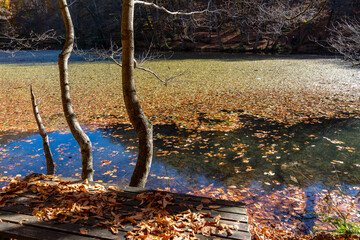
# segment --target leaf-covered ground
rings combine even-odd
[[[136,70],[137,88],[141,102],[148,117],[156,124],[174,123],[179,126],[194,129],[211,129],[225,131],[241,127],[237,120],[237,112],[242,111],[247,114],[289,124],[312,121],[317,118],[346,117],[350,115],[360,115],[359,105],[360,75],[358,69],[354,69],[336,59],[313,57],[286,57],[246,56],[239,59],[231,55],[226,58],[172,60],[160,60],[147,63],[143,66],[154,70],[165,78],[178,75],[185,72],[182,76],[171,81],[166,88],[157,79],[145,72]],[[33,85],[35,93],[39,100],[41,114],[47,129],[56,129],[65,127],[60,100],[57,66],[53,64],[41,65],[9,65],[1,64],[0,69],[2,86],[0,90],[0,131],[37,129],[30,108],[29,84]],[[107,62],[99,63],[78,63],[70,65],[70,75],[72,99],[77,116],[82,124],[106,125],[111,122],[128,122],[122,97],[120,68]]]

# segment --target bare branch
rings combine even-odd
[[[136,65],[136,69],[139,69],[152,74],[153,75],[161,82],[162,82],[166,87],[169,81],[170,83],[170,81],[183,75],[187,72],[185,71],[178,75],[165,79],[165,80],[161,78],[153,71],[142,67],[137,67]]]
[[[317,13],[310,19],[304,22],[304,23],[308,23],[311,22],[317,18],[324,9],[328,1],[329,0],[325,0],[321,7],[319,9]]]
[[[360,22],[355,19],[348,19],[344,18],[333,25],[331,29],[329,29],[330,33],[330,36],[327,42],[335,51],[344,56],[344,60],[351,62],[353,66],[360,66]]]
[[[8,20],[11,16],[11,12],[7,9],[3,7],[0,6],[0,20]]]
[[[76,48],[74,51],[76,55],[80,56],[89,61],[97,60],[101,60],[108,59],[114,62],[117,66],[122,67],[122,51],[121,53],[122,48],[117,47],[115,43],[111,41],[109,50],[94,49],[86,50],[81,50]],[[151,45],[147,51],[140,56],[138,63],[135,59],[135,65],[134,63],[135,68],[149,73],[156,77],[161,83],[167,86],[168,82],[184,74],[186,71],[178,75],[168,78],[164,79],[151,70],[140,66],[148,61],[156,58],[160,56],[156,56],[155,58],[151,52]]]
[[[171,15],[193,15],[198,14],[211,13],[218,12],[216,11],[210,11],[209,8],[205,9],[206,10],[196,11],[189,12],[175,11],[171,11],[162,6],[160,6],[154,3],[151,3],[143,1],[141,1],[137,0],[133,2],[136,4],[139,4],[147,6],[150,6],[163,11]]]
[[[56,32],[53,28],[43,33],[39,34],[33,32],[32,31],[28,37],[22,37],[17,33],[16,29],[12,26],[8,20],[6,20],[8,29],[6,33],[2,34],[0,34],[0,39],[2,39],[6,40],[6,43],[1,47],[4,49],[13,49],[13,51],[17,51],[23,49],[27,49],[38,50],[37,47],[41,44],[47,41],[51,40],[55,41],[59,41],[57,35],[56,37]]]
[[[314,2],[314,0],[311,0],[307,6],[303,11],[300,11],[297,15],[290,17],[285,16],[286,20],[289,20],[290,21],[295,19],[306,13],[310,8],[313,4]]]
[[[304,10],[300,12],[296,15],[292,17],[289,17],[285,16],[285,19],[290,21],[300,17],[300,16],[304,15],[311,10],[311,6],[314,5],[315,1],[316,0],[311,0],[310,2]],[[324,1],[317,12],[309,19],[304,21],[304,23],[308,23],[314,21],[320,14],[324,9],[328,2],[328,0],[324,0]]]

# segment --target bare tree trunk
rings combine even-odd
[[[190,16],[190,38],[192,42],[195,42],[194,33],[194,25],[192,20],[192,16]],[[194,10],[194,1],[192,0],[190,2],[190,12],[193,12]]]
[[[253,46],[253,51],[257,51],[258,50],[258,46],[261,36],[261,34],[259,33],[257,33],[254,48]]]
[[[212,28],[212,17],[211,12],[208,16],[208,42],[211,43]]]
[[[92,145],[90,140],[86,134],[85,134],[77,120],[72,108],[70,97],[70,91],[68,75],[68,60],[70,56],[73,49],[74,39],[74,29],[73,25],[67,4],[66,0],[59,0],[60,8],[66,29],[66,38],[63,50],[59,55],[58,60],[60,79],[61,95],[64,114],[69,127],[74,137],[78,143],[80,147],[81,151],[82,163],[82,179],[92,181],[94,172],[93,168]]]
[[[216,30],[218,42],[220,46],[221,49],[224,49],[224,45],[223,45],[220,33],[220,24],[218,22],[217,12],[216,14],[215,12],[214,16]],[[216,0],[213,4],[214,8],[215,11],[219,10],[217,9]]]
[[[134,78],[134,34],[133,26],[134,8],[134,0],[124,0],[123,2],[121,31],[122,45],[122,83],[125,105],[131,122],[136,131],[139,142],[139,153],[137,163],[131,179],[130,186],[139,187],[145,187],[145,186],[150,169],[153,155],[153,130],[152,125],[146,117],[141,107],[136,94]]]
[[[39,130],[39,132],[41,136],[43,141],[43,145],[46,162],[47,168],[47,175],[54,175],[55,173],[55,169],[52,155],[49,143],[49,139],[46,131],[43,125],[41,117],[39,112],[37,106],[36,100],[31,86],[30,85],[30,89],[32,104],[33,111]]]

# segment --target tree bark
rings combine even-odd
[[[131,178],[130,186],[137,187],[145,187],[145,186],[150,169],[153,155],[153,130],[152,125],[145,115],[138,100],[135,88],[134,75],[134,35],[133,28],[134,6],[134,0],[124,0],[123,2],[121,31],[122,47],[122,81],[123,93],[126,109],[130,120],[138,136],[139,148],[139,153],[135,169]]]
[[[72,134],[78,143],[80,147],[81,151],[82,165],[82,179],[85,180],[92,181],[94,172],[93,168],[92,145],[90,140],[83,130],[78,122],[74,113],[72,107],[70,96],[70,91],[68,73],[68,60],[70,56],[73,49],[74,41],[74,29],[69,10],[67,4],[66,0],[59,0],[59,4],[66,30],[66,38],[64,46],[62,51],[59,55],[58,60],[60,79],[61,95],[63,109],[65,116],[67,122]]]
[[[39,112],[37,106],[36,100],[31,86],[30,85],[30,89],[32,104],[33,111],[39,130],[39,132],[41,136],[43,141],[43,145],[46,162],[47,168],[47,175],[54,175],[55,173],[55,169],[51,150],[50,148],[48,135],[43,125],[41,117]]]
[[[218,22],[217,12],[216,14],[215,12],[214,17],[216,30],[218,42],[220,46],[220,47],[223,51],[224,48],[224,45],[223,45],[220,33],[220,24]],[[217,8],[216,1],[214,1],[213,6],[215,11],[219,10]]]

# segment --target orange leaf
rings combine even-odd
[[[205,198],[201,200],[201,202],[207,204],[211,203],[211,200],[207,198]]]
[[[222,207],[218,205],[217,205],[210,205],[209,208],[212,209],[218,209]]]
[[[118,230],[116,227],[111,226],[110,229],[111,233],[116,234],[114,235],[118,234],[119,231]]]

